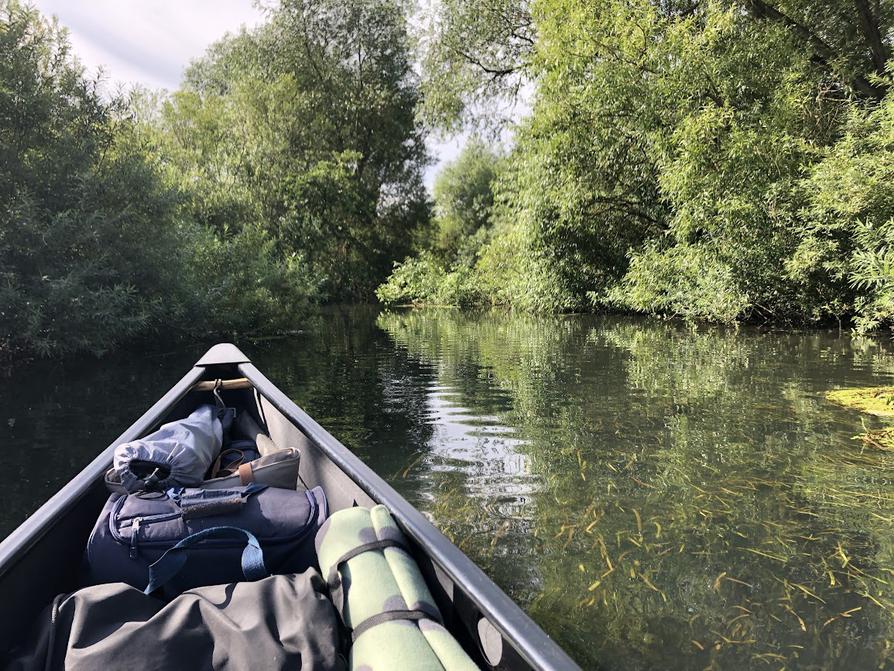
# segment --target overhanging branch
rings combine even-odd
[[[832,46],[824,40],[807,26],[763,0],[745,0],[745,7],[756,18],[770,20],[782,24],[807,43],[813,51],[813,62],[841,77],[841,73],[836,72],[832,64],[838,56]],[[876,99],[881,99],[887,91],[887,86],[876,84],[870,81],[863,75],[856,74],[846,82],[860,95]],[[858,4],[862,0],[855,0]]]

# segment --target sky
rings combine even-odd
[[[92,75],[101,67],[109,90],[135,83],[154,89],[176,90],[184,70],[190,61],[202,55],[208,46],[229,32],[237,32],[241,26],[252,27],[263,21],[262,12],[249,0],[32,0],[33,4],[46,15],[55,15],[61,24],[68,28],[74,53]],[[430,140],[429,147],[435,163],[426,170],[426,183],[430,188],[439,167],[457,156],[463,138],[449,138],[442,141]]]

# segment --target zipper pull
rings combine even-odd
[[[132,521],[132,533],[130,547],[129,557],[133,560],[137,559],[138,553],[138,536],[140,528],[142,522],[142,518],[138,517]]]

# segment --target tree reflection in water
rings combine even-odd
[[[492,313],[465,315],[454,311],[378,312],[373,308],[328,309],[294,338],[242,346],[262,371],[427,514],[585,667],[613,669],[793,668],[856,669],[888,667],[894,633],[894,456],[851,437],[886,423],[825,401],[827,389],[891,383],[894,357],[882,340],[857,340],[837,332],[776,333],[751,329],[727,330],[626,318],[583,316],[537,317]],[[6,534],[156,400],[205,349],[202,345],[179,346],[172,352],[120,354],[106,359],[30,365],[9,372],[0,387],[0,432],[9,476],[0,530]]]
[[[496,409],[478,400],[497,388],[507,398],[498,420],[515,433],[507,450],[520,455],[529,477],[527,490],[520,496],[515,476],[508,491],[517,505],[502,507],[506,494],[489,478],[486,488],[470,464],[464,478],[431,475],[432,513],[441,526],[585,666],[612,668],[865,668],[886,666],[894,633],[894,563],[891,527],[894,516],[893,456],[851,440],[861,429],[860,416],[825,402],[823,392],[838,385],[871,384],[889,379],[894,361],[881,344],[831,333],[767,333],[749,329],[727,330],[614,318],[566,317],[539,318],[490,314],[469,318],[453,312],[384,313],[377,321],[401,349],[437,368],[439,388],[452,390],[469,415],[494,413]]]

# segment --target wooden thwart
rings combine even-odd
[[[192,391],[213,391],[219,382],[218,389],[222,391],[230,390],[249,389],[253,386],[247,378],[234,378],[236,379],[218,380],[211,380],[201,381],[197,383],[192,387]]]

